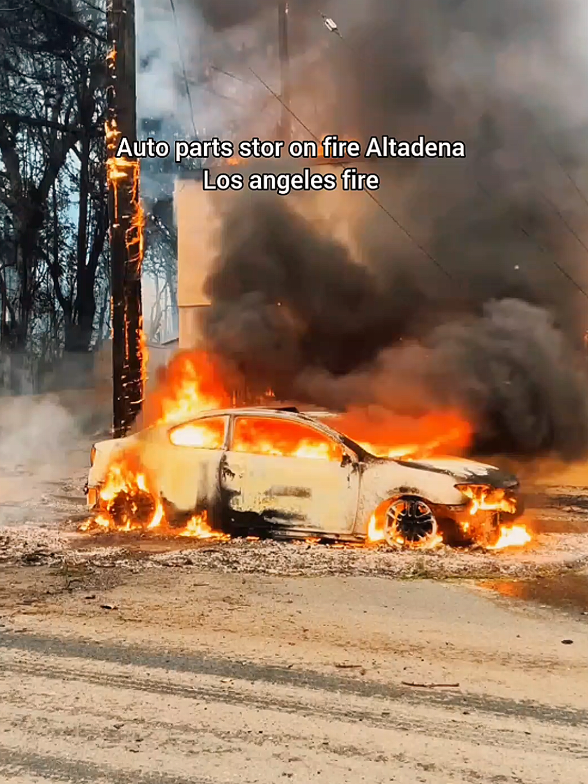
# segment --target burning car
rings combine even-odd
[[[394,546],[429,547],[442,540],[449,542],[481,542],[491,547],[501,542],[524,544],[512,540],[513,522],[521,511],[517,508],[518,480],[494,467],[462,458],[415,459],[404,457],[378,457],[368,446],[357,443],[335,428],[337,419],[325,413],[300,412],[296,407],[272,408],[251,407],[210,410],[175,421],[163,421],[125,438],[99,442],[93,446],[87,490],[89,507],[95,512],[91,525],[111,530],[142,530],[175,532],[184,535],[251,535],[363,542],[382,541]]]

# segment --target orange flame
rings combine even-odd
[[[456,486],[466,497],[470,498],[469,515],[476,515],[480,510],[489,511],[497,511],[504,512],[508,514],[514,514],[517,508],[516,501],[513,497],[508,495],[504,489],[494,488],[484,485],[474,485],[464,484]]]
[[[189,423],[182,425],[173,429],[170,435],[170,440],[173,445],[195,448],[221,449],[224,443],[225,431],[225,425],[222,419],[215,418],[210,420],[206,419],[202,421]]]
[[[385,535],[383,524],[379,522],[377,514],[375,512],[369,520],[367,538],[370,543],[374,543],[384,541]]]
[[[295,422],[273,419],[252,419],[243,417],[236,420],[233,444],[233,451],[261,454],[303,458],[332,460],[340,462],[343,456],[343,448],[327,436],[317,431],[313,431],[311,436],[309,427]]]
[[[471,485],[463,484],[457,486],[460,491],[470,499],[469,511],[471,516],[475,515],[480,511],[495,511],[510,514],[516,513],[517,507],[516,499],[505,490],[482,485]],[[525,525],[520,523],[516,525],[501,525],[498,541],[492,545],[486,545],[486,549],[495,550],[511,547],[520,547],[530,542],[532,538]],[[462,528],[465,534],[469,529],[469,523],[462,523]]]
[[[417,418],[395,416],[380,410],[353,409],[340,417],[333,419],[333,426],[358,443],[369,452],[379,457],[394,458],[422,458],[451,449],[452,453],[461,452],[470,445],[472,438],[472,428],[460,415],[450,411],[433,413]]]
[[[105,479],[99,493],[99,506],[100,512],[97,517],[83,524],[80,530],[90,530],[97,527],[104,530],[134,531],[141,530],[150,530],[159,526],[163,519],[163,507],[157,495],[153,490],[153,484],[145,471],[137,454],[130,451],[115,456],[110,464]]]
[[[173,528],[169,525],[162,500],[136,452],[129,450],[117,455],[110,464],[105,480],[99,491],[98,514],[81,525],[79,531],[137,532],[197,538],[229,539],[226,535],[213,530],[209,524],[206,512],[192,516],[182,528]]]
[[[159,373],[157,390],[146,399],[145,416],[147,423],[161,423],[177,421],[200,413],[207,410],[216,409],[231,406],[231,397],[225,386],[218,367],[211,356],[202,350],[192,352],[181,352],[175,355],[167,367]]]
[[[515,525],[511,526],[501,526],[499,540],[493,545],[486,548],[490,550],[497,550],[512,547],[522,547],[531,541],[532,537],[524,525]]]

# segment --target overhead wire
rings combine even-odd
[[[527,232],[523,227],[519,226],[520,231],[544,253],[546,253],[549,260],[558,271],[588,300],[588,293],[564,267],[544,248],[538,243],[537,239]],[[588,247],[550,199],[537,188],[533,186],[539,193],[562,222],[566,228],[578,242],[588,255]],[[552,154],[557,163],[576,190],[584,202],[588,207],[588,199],[582,192],[572,177],[559,160],[554,150],[552,149],[547,140],[543,139],[545,144]],[[319,13],[329,31],[336,34],[340,41],[342,41],[348,48],[352,48],[341,32],[337,25],[333,28],[326,22],[333,22],[320,11]],[[488,198],[492,198],[492,194],[487,191],[477,179],[477,185]],[[371,195],[369,191],[366,192]]]
[[[453,277],[443,266],[412,234],[391,211],[386,208],[378,198],[374,195],[372,191],[367,190],[363,191],[394,223],[409,240],[449,279],[453,279]],[[283,100],[250,66],[249,69],[253,75],[273,96],[290,114],[313,138],[316,142],[320,144],[319,138]],[[338,161],[333,161],[332,164],[341,168],[345,165]]]
[[[182,72],[191,116],[192,124],[195,138],[198,134],[197,133],[194,114],[194,110],[192,100],[186,68],[181,45],[177,18],[174,0],[169,0],[169,1],[173,16],[176,39]]]

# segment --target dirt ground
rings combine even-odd
[[[424,555],[375,549],[251,541],[227,542],[81,536],[75,529],[86,513],[82,491],[92,433],[73,430],[71,421],[42,404],[39,410],[20,413],[18,432],[29,422],[30,449],[3,433],[0,439],[0,781],[15,784],[229,784],[275,784],[286,781],[333,783],[463,784],[588,784],[588,466],[579,466],[529,487],[529,520],[537,535],[523,552],[458,551],[445,548]],[[54,431],[45,443],[38,440],[50,418]],[[55,438],[68,443],[56,456]]]
[[[85,565],[78,568],[5,566],[0,573],[0,780],[13,783],[84,782],[95,784],[201,784],[298,782],[437,784],[448,782],[550,784],[588,781],[588,624],[577,606],[560,614],[544,607],[509,602],[475,584],[359,577],[294,578],[209,572],[191,568],[129,570],[124,567],[93,569]]]

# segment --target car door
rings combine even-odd
[[[219,495],[219,478],[220,464],[228,433],[229,416],[217,416],[202,417],[161,431],[161,442],[158,446],[156,474],[160,494],[180,511],[205,510],[212,511]]]
[[[356,516],[359,488],[359,472],[357,459],[349,453],[342,443],[311,424],[283,416],[236,416],[233,421],[229,447],[221,464],[221,487],[233,521],[238,522],[239,515],[259,515],[269,524],[286,528],[317,532],[348,533],[352,531]]]

